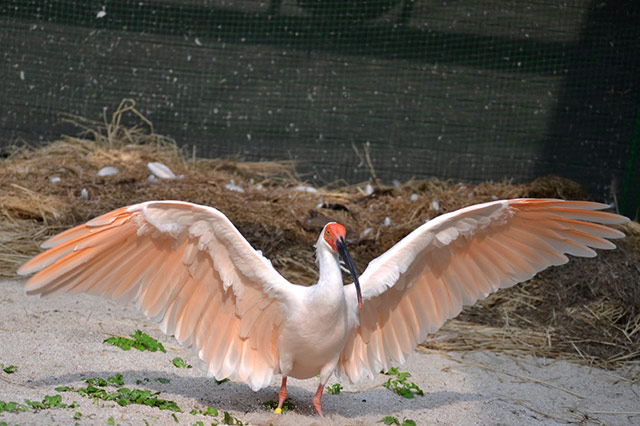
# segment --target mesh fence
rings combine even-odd
[[[153,122],[156,131],[174,138],[181,145],[196,146],[198,155],[210,157],[237,155],[248,160],[297,159],[304,177],[319,184],[335,181],[359,182],[371,177],[354,150],[367,146],[376,174],[385,182],[434,176],[474,182],[505,179],[523,181],[551,173],[578,180],[596,200],[621,203],[626,214],[634,215],[640,203],[640,6],[638,1],[542,0],[533,1],[327,0],[141,0],[137,1],[1,0],[0,5],[0,145],[23,139],[31,143],[49,140],[72,130],[59,122],[63,112],[100,120],[106,107],[111,113],[124,97],[135,99],[140,110]]]

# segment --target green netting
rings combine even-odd
[[[627,214],[633,215],[640,204],[640,146],[640,6],[638,1],[512,1],[349,0],[137,1],[3,0],[0,4],[0,86],[0,145],[22,138],[30,142],[52,139],[71,130],[60,124],[61,112],[99,119],[106,107],[112,112],[123,98],[132,98],[154,124],[156,131],[174,138],[180,145],[195,145],[200,156],[239,155],[249,160],[295,158],[308,179],[320,184],[340,179],[350,182],[366,180],[370,175],[353,150],[367,143],[377,175],[385,182],[433,176],[470,181],[510,179],[521,181],[551,173],[575,179],[585,186],[596,200],[623,203]]]

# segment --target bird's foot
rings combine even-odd
[[[316,393],[313,400],[313,405],[314,409],[318,415],[319,417],[323,417],[321,406],[321,402],[322,394],[324,389],[324,385],[319,385]]]
[[[313,404],[314,409],[318,415],[320,417],[324,417],[321,409],[321,405],[319,402],[316,406],[315,400]]]
[[[279,402],[277,408],[276,407],[275,412],[276,414],[280,414],[282,413],[282,409],[284,402],[288,396],[286,385],[287,378],[283,376],[281,388],[279,394]]]

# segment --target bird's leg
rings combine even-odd
[[[313,405],[314,409],[319,416],[323,417],[321,406],[321,401],[324,388],[324,384],[320,384],[319,383],[318,388],[313,400]]]
[[[288,393],[286,387],[287,377],[283,375],[281,387],[279,394],[279,403],[275,411],[279,414],[282,412],[282,407],[286,398],[288,397]]]

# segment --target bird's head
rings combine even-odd
[[[360,286],[357,273],[353,262],[347,249],[346,242],[346,228],[342,225],[335,222],[331,222],[326,225],[323,230],[323,237],[325,241],[333,251],[338,253],[345,263],[354,279],[357,295],[359,308],[362,309],[362,298]]]

